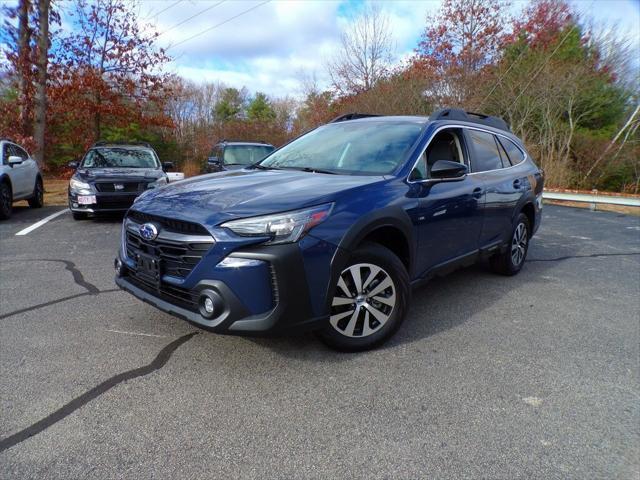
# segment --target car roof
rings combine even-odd
[[[89,148],[91,149],[112,148],[122,148],[132,150],[153,150],[152,146],[140,145],[133,145],[117,143],[111,144],[105,144],[95,145]]]
[[[433,125],[451,125],[452,127],[459,126],[480,129],[504,136],[515,141],[521,146],[522,142],[513,132],[489,124],[473,121],[461,120],[450,118],[435,119],[431,117],[421,116],[384,116],[369,116],[345,120],[340,120],[338,123],[397,122],[410,122],[422,124],[426,126],[430,124]],[[330,125],[334,122],[327,124]]]
[[[223,145],[244,146],[263,146],[272,147],[274,146],[270,144],[265,142],[253,142],[231,141],[223,141],[218,143],[218,145]]]

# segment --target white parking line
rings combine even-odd
[[[123,331],[109,329],[105,330],[108,332],[115,333],[133,335],[140,336],[155,337],[160,338],[164,338],[167,336],[161,335],[151,334],[135,332]]]
[[[69,211],[69,209],[64,209],[53,214],[47,217],[20,231],[14,235],[18,236],[28,235],[27,234],[45,224],[51,220]]]

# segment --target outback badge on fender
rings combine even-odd
[[[154,240],[158,235],[158,229],[154,224],[150,223],[146,223],[139,226],[139,232],[142,238],[146,240]]]

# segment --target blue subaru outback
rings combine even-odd
[[[120,251],[115,263],[118,286],[160,309],[215,332],[233,334],[263,334],[301,329],[315,329],[326,343],[337,349],[355,351],[375,347],[396,332],[408,310],[412,286],[487,257],[493,270],[504,275],[516,275],[524,265],[530,239],[540,225],[543,174],[502,119],[447,108],[427,117],[345,115],[300,137],[247,168],[201,176],[145,192],[135,202],[124,218]]]

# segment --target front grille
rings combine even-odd
[[[185,289],[162,283],[158,286],[137,275],[135,271],[130,271],[128,278],[130,282],[139,288],[155,296],[172,304],[194,312],[198,312],[198,302],[197,295]]]
[[[151,241],[144,240],[138,235],[130,231],[126,231],[126,243],[127,255],[129,258],[136,259],[136,255],[140,253],[148,254],[161,259],[162,273],[180,278],[185,278],[193,269],[211,247],[213,243],[185,242],[157,238]]]
[[[203,235],[210,235],[208,231],[203,226],[196,223],[186,221],[171,219],[164,217],[149,214],[133,210],[128,212],[128,218],[130,218],[138,223],[143,223],[152,222],[165,230],[177,233]]]
[[[95,187],[98,192],[130,192],[142,192],[146,187],[146,183],[134,182],[96,182]],[[122,185],[122,188],[116,188],[115,185]]]

